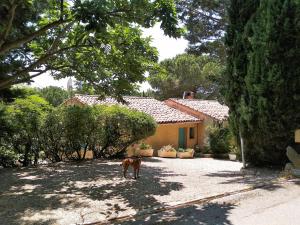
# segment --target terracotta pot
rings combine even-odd
[[[139,148],[137,155],[144,157],[152,157],[153,155],[153,149],[142,149],[144,150],[140,149]]]
[[[171,151],[169,152],[158,150],[158,155],[159,157],[170,158],[176,158],[176,151]]]
[[[194,154],[194,151],[189,151],[191,152],[177,152],[177,157],[180,158],[193,158]]]
[[[236,154],[229,153],[228,155],[230,160],[233,161],[237,160],[236,159]]]

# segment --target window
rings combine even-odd
[[[195,137],[195,128],[194,127],[190,127],[189,130],[189,137],[190,139],[194,139]]]

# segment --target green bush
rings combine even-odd
[[[86,106],[82,107],[78,106],[63,106],[53,111],[46,117],[44,125],[45,141],[47,146],[46,152],[52,161],[57,161],[62,160],[63,152],[68,159],[83,159],[87,150],[92,150],[95,158],[112,156],[124,151],[131,144],[154,134],[156,128],[156,124],[152,117],[144,113],[118,106],[103,106]]]
[[[230,148],[229,149],[231,136],[229,129],[227,128],[212,127],[210,128],[209,137],[209,145],[212,152],[212,153],[217,154],[224,154],[229,152]]]
[[[42,122],[47,113],[51,108],[48,102],[44,99],[36,95],[30,95],[24,98],[18,98],[12,103],[7,106],[6,111],[7,116],[6,117],[7,122],[10,128],[9,134],[2,139],[5,144],[14,150],[14,152],[20,156],[19,161],[24,165],[22,166],[27,166],[31,164],[33,160],[35,165],[37,164],[39,157],[39,152],[42,147],[42,141],[41,137],[42,131]]]
[[[15,161],[18,160],[18,156],[15,151],[4,146],[0,146],[0,166],[7,167],[11,167],[15,165]]]
[[[1,134],[0,139],[2,148],[0,154],[0,165],[5,166],[13,165],[13,161],[18,160],[25,166],[30,165],[33,161],[36,165],[41,155],[49,159],[53,162],[61,161],[66,157],[69,159],[84,159],[87,150],[92,150],[94,153],[94,157],[110,157],[122,152],[130,145],[154,134],[156,129],[156,123],[152,117],[142,112],[118,106],[63,106],[56,108],[51,107],[44,99],[38,96],[32,95],[22,99],[17,99],[7,107],[1,103],[0,107],[0,123]]]
[[[104,109],[105,122],[104,129],[104,133],[105,135],[102,152],[105,157],[112,156],[125,151],[127,147],[136,142],[146,138],[154,134],[156,130],[156,123],[153,118],[145,113],[119,106],[109,106]]]

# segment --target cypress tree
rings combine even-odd
[[[285,148],[293,141],[295,129],[300,126],[300,12],[300,0],[280,0],[242,1],[232,0],[229,10],[229,23],[227,34],[228,58],[225,89],[225,97],[231,111],[230,116],[231,122],[236,132],[240,129],[245,140],[246,154],[247,160],[254,164],[282,164],[285,160]]]

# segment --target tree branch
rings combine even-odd
[[[16,48],[20,46],[25,43],[26,43],[43,34],[48,30],[52,28],[56,27],[60,25],[72,21],[70,20],[59,20],[54,22],[53,22],[41,28],[37,31],[30,34],[24,37],[19,39],[12,42],[4,43],[3,46],[0,47],[0,55],[2,55],[6,53],[8,51],[14,48]]]
[[[9,11],[9,17],[8,21],[6,25],[6,28],[4,32],[1,36],[0,43],[0,47],[4,44],[6,39],[7,39],[7,37],[11,30],[13,21],[15,16],[15,11],[17,7],[17,4],[13,3],[15,2],[13,1],[12,5]]]
[[[32,78],[30,77],[26,77],[19,80],[18,78],[19,78],[30,72],[36,68],[41,65],[45,62],[50,58],[56,54],[75,48],[92,47],[91,45],[73,45],[63,48],[59,49],[55,51],[51,51],[42,56],[36,61],[29,66],[18,72],[8,78],[4,80],[0,81],[0,90],[4,89],[14,84],[21,83],[20,80],[26,80],[22,82],[27,82],[25,81]],[[40,73],[38,73],[38,75],[33,75],[32,79],[33,78],[40,75],[41,74],[49,70],[49,68],[46,69],[46,70]]]

